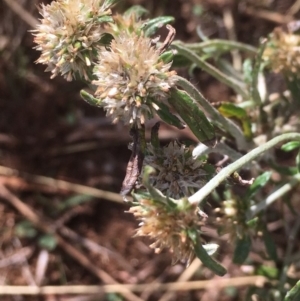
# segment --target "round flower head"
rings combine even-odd
[[[293,74],[297,76],[300,71],[300,35],[291,33],[286,31],[281,28],[276,28],[272,34],[263,55],[264,60],[268,63],[274,72],[282,72],[288,76]]]
[[[157,254],[165,248],[170,250],[173,254],[173,263],[176,263],[178,260],[187,262],[187,266],[195,256],[194,247],[194,243],[189,236],[189,232],[193,231],[200,236],[200,228],[205,222],[199,214],[199,209],[197,204],[190,204],[187,199],[182,199],[175,202],[169,199],[164,201],[155,199],[148,195],[136,195],[133,196],[137,201],[137,205],[130,208],[128,212],[132,213],[140,222],[138,230],[137,228],[136,236],[147,236],[156,241],[149,246],[154,249]]]
[[[111,42],[110,49],[101,49],[99,52],[99,59],[94,69],[94,74],[98,80],[92,81],[97,87],[95,95],[99,100],[100,106],[103,106],[108,115],[112,117],[114,122],[122,119],[125,124],[132,123],[143,124],[146,119],[153,116],[157,107],[152,101],[153,98],[157,101],[165,101],[168,97],[168,92],[171,87],[175,85],[174,72],[169,71],[171,63],[165,64],[160,58],[160,50],[153,46],[151,39],[134,33],[122,32]]]
[[[63,75],[69,82],[77,74],[86,80],[90,80],[92,72],[91,62],[96,58],[97,50],[99,47],[101,39],[104,33],[101,28],[102,24],[111,21],[111,12],[109,8],[110,4],[105,0],[57,0],[48,5],[41,5],[40,12],[43,18],[35,31],[35,43],[37,43],[36,49],[43,52],[37,62],[48,65],[46,71],[51,71],[53,75],[50,77],[53,78],[59,74]]]
[[[208,171],[204,169],[207,165],[202,161],[193,159],[192,151],[187,147],[176,142],[171,142],[167,146],[157,149],[148,143],[147,152],[148,152],[144,160],[144,165],[149,165],[156,169],[156,176],[151,177],[152,185],[170,197],[177,199],[186,196],[188,196],[193,193],[195,189],[201,188],[206,181]]]

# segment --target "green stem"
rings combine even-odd
[[[247,215],[248,217],[249,215],[250,219],[257,215],[259,212],[265,209],[275,201],[282,196],[287,193],[300,182],[300,174],[297,174],[292,177],[290,181],[275,191],[270,195],[263,201],[255,205],[251,206],[249,211]]]
[[[299,297],[300,289],[300,279],[296,284],[286,295],[284,299],[284,301],[295,301],[295,297]]]
[[[221,115],[218,110],[213,107],[208,100],[206,100],[202,94],[187,80],[179,76],[176,76],[176,80],[177,85],[181,87],[198,103],[202,106],[206,113],[210,115],[211,118],[214,122],[218,122],[231,136],[235,138],[237,143],[238,149],[243,150],[248,150],[251,145],[249,144],[240,128],[233,122]]]
[[[236,171],[262,154],[275,146],[279,143],[290,140],[300,141],[300,133],[287,133],[274,138],[266,143],[254,149],[244,156],[223,169],[212,179],[202,188],[190,197],[189,198],[190,203],[201,203],[204,199],[207,196],[222,182],[229,176]]]
[[[186,47],[194,51],[204,51],[205,49],[206,48],[215,47],[218,49],[226,51],[235,50],[239,50],[255,54],[257,53],[257,48],[253,47],[253,46],[238,42],[234,41],[218,39],[213,39],[215,40],[207,40],[203,42],[197,43],[185,44]],[[180,43],[179,41],[174,41],[171,45],[175,44]]]
[[[300,226],[300,221],[299,216],[294,226],[291,230],[289,234],[287,247],[284,260],[284,265],[281,274],[279,284],[279,289],[280,291],[284,291],[284,286],[286,282],[287,278],[287,272],[290,266],[289,261],[289,259],[292,253],[296,240],[297,234],[299,230]],[[297,293],[299,292],[299,286],[298,284]],[[286,299],[289,300],[293,300],[291,297],[290,299]]]
[[[236,92],[237,93],[243,96],[243,98],[248,99],[249,97],[248,93],[246,92],[247,90],[246,86],[241,82],[223,73],[219,70],[202,59],[193,51],[187,48],[184,44],[180,43],[172,44],[172,46],[177,50],[178,54],[182,55],[187,58],[205,71],[221,82],[235,90]]]

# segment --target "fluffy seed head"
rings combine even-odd
[[[82,78],[89,81],[92,73],[92,61],[95,59],[103,34],[102,24],[111,20],[111,12],[109,8],[110,5],[104,0],[57,0],[48,5],[41,4],[40,13],[42,16],[41,22],[33,32],[35,36],[34,41],[38,44],[35,48],[42,52],[37,62],[48,66],[46,70],[52,72],[51,79],[60,74],[70,81],[78,74]]]
[[[98,87],[94,95],[100,99],[101,103],[108,115],[112,117],[114,122],[120,119],[126,124],[133,123],[143,124],[147,118],[151,118],[155,112],[156,106],[152,104],[152,99],[164,102],[168,97],[168,92],[171,87],[175,85],[174,72],[169,71],[171,64],[165,64],[160,58],[160,52],[152,43],[151,39],[135,33],[129,33],[125,31],[121,33],[111,42],[110,49],[100,49],[98,62],[94,69],[94,74],[97,79],[93,83]]]

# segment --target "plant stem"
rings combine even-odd
[[[179,76],[176,76],[177,85],[181,87],[198,103],[199,103],[214,122],[218,122],[231,136],[235,138],[239,150],[248,150],[251,145],[246,139],[241,129],[233,122],[226,118],[222,115],[211,105],[209,101],[205,99],[203,95],[187,80]]]
[[[216,47],[218,51],[219,50],[229,51],[232,50],[239,50],[252,53],[255,54],[257,53],[257,48],[254,47],[246,44],[234,41],[218,39],[214,39],[212,40],[207,40],[203,42],[197,43],[185,44],[186,47],[194,51],[205,51],[205,48],[209,48]],[[175,41],[174,41],[172,45],[176,44],[181,42]]]
[[[198,203],[200,204],[203,199],[207,196],[222,182],[229,176],[236,171],[262,154],[275,146],[279,143],[289,140],[293,140],[300,141],[300,133],[286,133],[274,138],[266,143],[254,149],[244,156],[223,169],[212,179],[202,188],[196,192],[196,193],[189,197],[189,201],[192,203]]]
[[[258,213],[263,210],[270,205],[279,198],[288,192],[300,182],[300,174],[297,174],[292,177],[290,181],[275,191],[270,195],[263,201],[255,205],[251,206],[247,215],[248,217],[249,215],[250,219],[257,215],[257,213]]]
[[[248,99],[249,97],[248,93],[245,91],[247,91],[247,87],[241,82],[225,74],[199,57],[195,52],[187,48],[184,44],[180,43],[172,44],[172,46],[177,50],[178,54],[180,54],[187,58],[205,71],[221,82],[235,90],[238,94],[242,95],[244,99]]]

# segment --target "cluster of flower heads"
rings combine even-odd
[[[282,72],[287,76],[295,75],[299,74],[300,70],[300,35],[296,34],[284,29],[279,27],[275,29],[271,35],[266,48],[263,55],[263,59],[266,61],[273,71],[277,73]]]
[[[48,5],[42,5],[40,12],[42,16],[41,22],[34,32],[36,48],[41,51],[41,55],[37,62],[47,65],[46,71],[52,71],[52,77],[61,75],[69,81],[76,78],[83,79],[93,85],[95,90],[92,104],[103,107],[114,122],[121,120],[126,124],[141,128],[148,118],[152,118],[156,111],[161,108],[156,103],[168,107],[169,90],[176,85],[175,71],[170,71],[171,63],[163,61],[162,56],[165,49],[157,46],[157,41],[147,37],[143,30],[143,23],[133,14],[112,16],[110,7],[117,0],[57,0]],[[157,176],[151,178],[152,184],[169,196],[164,198],[148,196],[139,197],[136,204],[130,210],[141,222],[137,235],[146,235],[156,240],[152,247],[159,251],[165,247],[170,248],[175,257],[175,261],[180,260],[190,261],[194,256],[194,242],[189,235],[191,231],[200,235],[199,228],[203,223],[197,205],[189,203],[185,197],[202,186],[202,179],[206,174],[202,162],[193,159],[191,150],[183,145],[176,142],[158,150],[149,145],[145,162],[155,168],[158,172]]]
[[[147,155],[144,160],[144,166],[149,165],[155,168],[156,172],[155,176],[151,177],[151,182],[154,186],[165,194],[173,198],[177,199],[191,194],[202,187],[205,182],[208,172],[206,163],[202,160],[197,160],[193,157],[192,150],[184,145],[177,142],[170,142],[167,146],[157,149],[149,143],[147,147]]]
[[[77,77],[84,79],[95,86],[95,98],[97,98],[97,105],[103,107],[114,122],[121,120],[126,124],[143,124],[147,118],[152,118],[158,108],[151,100],[166,102],[170,88],[175,85],[175,71],[169,71],[172,63],[165,63],[161,58],[161,51],[154,40],[145,36],[142,28],[144,23],[137,19],[134,13],[123,16],[119,15],[113,16],[109,7],[117,0],[57,0],[48,5],[42,5],[40,12],[43,18],[34,32],[35,36],[36,48],[42,52],[37,62],[47,65],[46,71],[52,71],[52,78],[60,74],[70,81]]]

